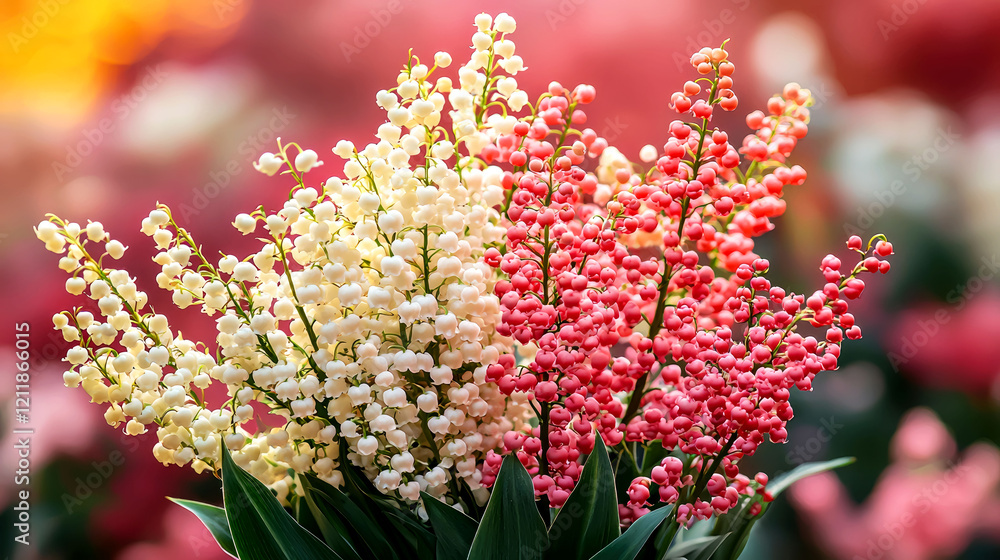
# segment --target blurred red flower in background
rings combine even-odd
[[[957,457],[955,443],[947,429],[931,410],[919,408],[908,412],[892,440],[891,454],[893,461],[883,472],[875,488],[862,506],[854,504],[835,474],[825,473],[801,480],[791,488],[791,499],[817,544],[833,558],[848,560],[859,558],[869,559],[928,560],[936,558],[950,558],[962,552],[976,534],[996,539],[1000,530],[1000,450],[990,444],[974,444]]]

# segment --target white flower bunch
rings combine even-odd
[[[36,228],[37,236],[60,257],[60,267],[72,275],[66,286],[69,293],[90,295],[100,314],[76,308],[54,316],[66,340],[80,343],[68,352],[65,384],[84,387],[95,403],[107,404],[106,421],[136,435],[155,428],[159,439],[153,453],[163,464],[192,465],[197,471],[220,469],[221,446],[226,445],[239,465],[276,490],[282,502],[299,489],[289,472],[310,473],[339,486],[345,461],[364,471],[380,491],[412,502],[422,490],[438,496],[469,490],[483,501],[480,466],[486,452],[500,448],[503,433],[519,425],[529,403],[509,403],[494,384],[485,382],[487,368],[511,351],[510,340],[495,334],[501,308],[493,290],[498,273],[481,259],[486,248],[504,242],[498,209],[504,203],[503,171],[475,156],[499,134],[510,132],[528,99],[513,77],[524,66],[506,35],[515,29],[514,19],[502,13],[495,20],[484,14],[477,17],[471,60],[458,71],[457,83],[434,74],[451,64],[451,55],[437,52],[430,68],[411,55],[392,89],[377,92],[376,101],[388,113],[373,142],[360,148],[341,140],[332,152],[344,160],[343,175],[310,187],[305,174],[323,163],[316,152],[278,141],[278,152],[263,154],[254,166],[263,173],[295,179],[289,199],[278,212],[255,211],[238,215],[232,225],[244,234],[262,234],[260,250],[243,258],[228,254],[212,260],[162,204],[141,223],[160,251],[153,260],[163,268],[155,279],[180,309],[193,305],[214,318],[218,333],[214,343],[188,341],[172,330],[166,316],[155,313],[127,271],[106,267],[108,259],[120,259],[126,250],[94,221],[85,227],[52,216]],[[223,403],[208,404],[223,391],[212,386],[225,387]],[[261,416],[280,417],[281,426]]]

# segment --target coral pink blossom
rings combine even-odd
[[[864,291],[863,273],[888,272],[892,245],[879,235],[867,243],[854,236],[848,246],[860,256],[854,265],[829,255],[820,264],[821,290],[799,295],[772,284],[766,277],[771,264],[754,253],[754,238],[775,228],[772,219],[785,213],[784,189],[805,182],[806,170],[786,162],[808,129],[810,93],[793,83],[745,119],[752,132],[735,145],[727,133],[709,125],[716,112],[736,109],[732,64],[725,49],[704,49],[690,59],[701,77],[669,97],[680,118],[670,123],[662,149],[647,145],[639,155],[652,166],[642,170],[587,127],[584,107],[594,96],[590,85],[568,89],[553,81],[531,117],[518,122],[482,151],[485,161],[509,164],[505,174],[507,235],[505,246],[488,250],[483,259],[507,277],[496,284],[502,312],[499,334],[512,337],[522,348],[520,364],[512,355],[489,367],[487,377],[516,403],[529,402],[538,420],[504,436],[504,453],[514,453],[535,477],[535,492],[557,507],[566,499],[599,435],[609,447],[632,441],[679,451],[690,457],[686,464],[671,456],[652,472],[656,480],[643,477],[632,482],[620,516],[626,526],[656,502],[678,502],[678,520],[689,521],[727,512],[745,494],[766,492],[764,475],[752,480],[740,473],[739,463],[766,440],[781,443],[787,438],[786,422],[792,418],[791,389],[810,390],[816,373],[837,369],[842,341],[862,335],[847,304]],[[483,482],[492,483],[500,458],[490,456],[483,467]],[[812,337],[794,332],[801,323],[814,326],[820,334]]]

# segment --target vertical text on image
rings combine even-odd
[[[13,479],[16,489],[14,510],[15,514],[13,526],[14,540],[23,545],[30,545],[30,479],[31,469],[30,456],[33,428],[27,426],[30,421],[30,324],[25,322],[15,323],[15,382],[14,386],[15,404],[14,408],[15,422],[12,431],[16,462]]]

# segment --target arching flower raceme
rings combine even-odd
[[[153,260],[163,268],[155,280],[179,308],[197,306],[216,321],[217,340],[203,343],[182,339],[170,327],[167,317],[148,308],[147,298],[127,271],[107,268],[108,257],[119,258],[124,249],[95,223],[84,228],[53,216],[36,229],[48,248],[62,255],[61,267],[72,275],[66,287],[73,294],[88,292],[99,308],[99,314],[79,309],[62,313],[54,321],[68,340],[80,343],[68,353],[67,385],[82,385],[95,402],[108,405],[106,420],[134,435],[155,429],[160,439],[153,452],[165,464],[192,464],[198,471],[218,468],[222,444],[230,449],[236,462],[287,498],[296,481],[288,472],[311,473],[337,486],[346,460],[365,472],[379,490],[412,502],[422,490],[440,496],[485,499],[480,463],[487,451],[500,448],[503,434],[518,426],[526,413],[486,380],[488,368],[511,352],[509,338],[497,334],[500,303],[494,292],[496,273],[482,258],[488,246],[500,244],[507,229],[498,226],[505,174],[476,155],[514,120],[486,113],[481,66],[501,64],[513,74],[523,67],[511,41],[497,38],[494,55],[477,50],[455,78],[437,75],[452,62],[448,53],[438,53],[431,68],[411,56],[394,86],[375,95],[389,120],[378,128],[377,141],[360,148],[341,140],[332,153],[343,161],[343,174],[320,182],[307,179],[322,162],[316,152],[279,142],[277,152],[263,154],[254,166],[263,173],[293,180],[289,201],[276,212],[257,211],[238,215],[233,224],[241,233],[262,236],[263,244],[255,254],[210,258],[164,206],[157,207],[141,224],[160,251]],[[513,19],[504,15],[473,38],[478,44],[487,36],[493,53],[494,37],[513,30]],[[205,390],[223,384],[229,399],[216,406],[205,401]],[[510,76],[501,88],[517,105],[524,96]],[[283,419],[283,425],[271,428],[257,416],[263,410]]]
[[[765,492],[766,475],[751,480],[739,473],[739,462],[767,438],[783,443],[792,410],[788,402],[790,388],[808,390],[817,372],[836,369],[842,339],[861,337],[846,304],[864,289],[861,273],[888,271],[891,246],[879,235],[864,248],[858,237],[848,243],[862,257],[849,269],[831,255],[821,265],[825,286],[810,297],[789,293],[766,280],[769,263],[755,255],[753,238],[774,228],[771,219],[784,213],[783,188],[804,182],[805,170],[786,161],[807,130],[811,95],[793,83],[767,102],[767,114],[756,110],[746,118],[753,132],[736,148],[727,133],[709,126],[714,110],[736,110],[732,65],[724,48],[700,50],[690,60],[701,77],[671,96],[671,106],[678,114],[694,116],[695,122],[673,121],[662,150],[647,145],[639,155],[653,166],[645,171],[583,126],[587,120],[581,106],[594,99],[594,88],[583,86],[568,90],[553,82],[532,113],[483,150],[484,155],[510,163],[504,212],[508,226],[506,247],[487,251],[484,258],[507,277],[496,284],[503,312],[499,333],[512,336],[526,351],[520,366],[510,357],[489,368],[488,378],[515,402],[530,401],[537,416],[537,427],[511,431],[504,438],[505,452],[515,453],[534,475],[536,493],[558,507],[569,495],[598,434],[611,447],[623,441],[653,444],[674,452],[647,478],[636,479],[620,512],[624,525],[646,512],[650,498],[682,503],[677,510],[680,521],[725,513],[743,493]],[[826,329],[825,337],[802,336],[794,331],[802,322]],[[496,474],[497,460],[488,457],[484,479]],[[597,159],[595,172],[588,172],[587,159]],[[706,489],[712,499],[700,499]]]

